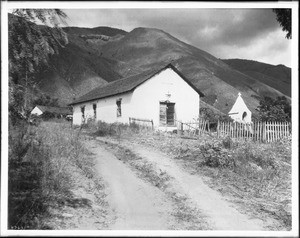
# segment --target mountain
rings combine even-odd
[[[260,69],[263,67],[242,68],[244,64],[239,61],[218,59],[209,53],[183,42],[164,31],[157,29],[140,27],[128,32],[118,29],[107,27],[86,28],[72,27],[67,27],[63,30],[68,34],[69,44],[65,47],[60,49],[58,55],[53,55],[48,66],[38,75],[39,87],[42,92],[59,99],[59,103],[63,106],[94,88],[101,85],[154,68],[171,63],[204,94],[203,105],[209,105],[223,113],[228,113],[236,99],[238,92],[241,92],[244,99],[251,111],[255,114],[255,110],[259,103],[259,98],[263,96],[287,96],[290,100],[290,76],[279,78],[280,74],[284,75],[286,66],[265,67],[265,71]],[[262,65],[266,64],[255,62]]]
[[[99,50],[104,57],[124,62],[126,62],[137,70],[143,71],[164,64],[171,61],[189,80],[207,96],[203,98],[203,101],[213,106],[224,113],[228,112],[233,104],[240,90],[247,104],[253,112],[259,103],[258,98],[264,96],[276,97],[285,95],[283,93],[264,83],[250,76],[231,67],[224,62],[206,52],[181,41],[161,30],[148,28],[137,28],[117,40],[105,43],[105,45],[99,46]],[[122,68],[122,73],[126,70]]]
[[[251,60],[239,59],[226,59],[221,60],[231,67],[249,76],[254,78],[259,81],[276,89],[287,96],[291,97],[291,69],[283,65],[272,65]]]
[[[87,28],[68,27],[63,30],[68,33],[69,44],[65,47],[59,50],[59,54],[51,56],[49,66],[38,77],[42,79],[39,84],[42,91],[56,98],[58,98],[61,105],[65,105],[71,102],[74,98],[82,95],[88,92],[94,88],[101,85],[107,84],[107,82],[119,79],[123,76],[113,69],[119,62],[102,57],[94,47],[96,43],[90,44],[89,40],[103,37],[112,38],[126,33],[124,31],[107,27]]]

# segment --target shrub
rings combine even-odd
[[[286,97],[282,96],[282,97],[279,96],[275,99],[274,99],[270,97],[265,97],[261,100],[260,101],[260,105],[256,108],[259,113],[259,119],[263,121],[290,121],[291,119],[291,107],[290,103]]]
[[[41,115],[41,118],[44,120],[49,120],[53,118],[55,118],[55,114],[47,111],[45,112]]]
[[[224,148],[223,147],[221,143],[216,143],[212,144],[208,143],[200,146],[200,150],[203,158],[204,159],[200,164],[201,166],[205,165],[211,167],[227,167],[231,168],[235,167],[235,161],[230,152],[230,151]]]
[[[225,137],[222,141],[222,145],[223,143],[224,148],[229,149],[233,148],[234,143],[233,142],[233,141],[230,136]]]

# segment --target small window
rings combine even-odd
[[[121,105],[121,100],[123,99],[119,99],[116,101],[117,107],[117,117],[121,117],[122,116]]]
[[[84,121],[85,117],[85,106],[81,107],[82,120]]]
[[[247,115],[247,113],[245,111],[242,116],[242,120],[244,120]]]
[[[94,120],[95,119],[96,121],[97,111],[97,104],[93,104]]]

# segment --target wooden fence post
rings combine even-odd
[[[262,141],[265,142],[266,140],[266,122],[263,122],[262,125]]]

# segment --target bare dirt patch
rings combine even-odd
[[[116,141],[102,138],[100,140],[109,144],[115,150],[116,146],[121,148],[121,153],[127,150],[127,153],[135,156],[139,160],[130,159],[125,162],[136,168],[138,171],[147,170],[143,173],[149,176],[151,170],[151,174],[162,174],[161,178],[169,178],[167,179],[153,179],[164,192],[175,197],[181,197],[182,204],[187,204],[188,207],[192,207],[198,211],[198,217],[202,219],[202,229],[227,230],[265,230],[264,223],[258,219],[254,219],[242,214],[229,203],[222,198],[220,194],[207,186],[199,176],[192,175],[184,171],[169,157],[157,151],[151,150],[151,148],[130,143],[123,141],[119,145],[119,140]],[[144,164],[143,169],[136,164],[137,161]],[[191,216],[191,221],[197,216],[195,213],[195,217]],[[193,229],[191,225],[188,229]],[[180,217],[184,217],[182,213]],[[146,180],[150,178],[145,177]]]
[[[151,229],[164,230],[168,229],[171,222],[169,214],[172,208],[162,193],[156,188],[144,182],[136,176],[134,174],[129,167],[128,167],[96,141],[88,141],[85,146],[93,152],[97,162],[96,168],[98,172],[102,176],[105,181],[106,186],[107,200],[112,210],[111,215],[114,219],[112,219],[108,228],[114,230],[144,230]]]
[[[149,230],[190,229],[199,230],[208,229],[207,223],[204,221],[203,217],[195,207],[190,205],[186,197],[179,193],[176,193],[168,184],[169,176],[162,171],[157,172],[155,168],[149,163],[141,158],[134,155],[130,150],[110,144],[97,141],[89,141],[86,145],[88,149],[94,153],[98,160],[97,169],[106,182],[109,204],[114,213],[115,221],[110,224],[109,229],[120,229]]]

